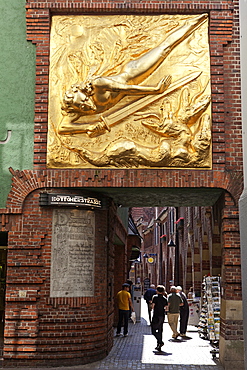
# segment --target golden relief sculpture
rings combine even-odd
[[[137,16],[132,15],[110,16],[54,16],[52,20],[50,54],[49,111],[49,122],[47,160],[48,167],[55,168],[166,168],[171,167],[194,168],[211,168],[211,110],[210,67],[208,37],[208,18],[206,14],[192,16],[181,15]]]

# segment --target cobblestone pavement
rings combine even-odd
[[[171,339],[171,330],[167,322],[164,323],[163,340],[165,344],[162,348],[162,352],[155,351],[156,342],[155,338],[151,335],[151,329],[148,324],[148,320],[146,303],[142,301],[141,321],[134,324],[129,322],[129,333],[128,337],[114,337],[114,345],[108,356],[102,360],[91,364],[69,367],[51,368],[54,370],[112,370],[116,369],[121,370],[203,370],[224,370],[217,360],[213,360],[210,351],[212,348],[209,341],[200,338],[197,332],[197,328],[193,326],[188,327],[187,337],[183,339],[180,337],[176,340]]]
[[[196,327],[192,326],[188,327],[187,337],[183,339],[180,337],[176,340],[171,339],[172,333],[166,319],[164,326],[163,337],[164,345],[160,353],[155,350],[156,344],[156,340],[151,334],[151,329],[148,323],[148,316],[146,304],[143,300],[142,308],[141,321],[135,324],[129,323],[129,333],[128,337],[114,337],[114,346],[109,355],[104,360],[88,365],[81,366],[79,370],[101,370],[112,369],[125,370],[129,369],[138,370],[212,370],[224,370],[217,360],[213,360],[210,351],[212,348],[209,341],[200,338]]]

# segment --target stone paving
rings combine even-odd
[[[223,368],[219,364],[217,360],[213,360],[210,351],[212,347],[209,342],[199,338],[196,327],[190,326],[186,338],[175,340],[171,339],[171,329],[166,321],[164,327],[163,340],[165,343],[162,348],[162,352],[155,351],[156,342],[155,338],[151,335],[151,330],[146,320],[142,317],[140,323],[135,324],[130,323],[129,328],[129,337],[115,337],[114,342],[114,346],[107,358],[94,364],[81,366],[80,370],[95,369],[105,370],[108,369],[131,369],[140,370],[144,369],[165,370],[222,370]]]
[[[165,344],[162,348],[162,352],[155,351],[156,342],[155,338],[151,335],[151,329],[148,323],[148,316],[146,302],[142,301],[141,320],[135,324],[129,322],[129,333],[128,337],[114,337],[114,345],[111,351],[107,357],[100,361],[86,365],[68,367],[52,368],[54,370],[112,370],[116,369],[121,370],[203,370],[223,370],[217,359],[213,360],[210,351],[212,348],[209,341],[200,338],[197,332],[197,328],[193,326],[189,326],[186,338],[174,340],[171,337],[171,330],[166,320],[164,324],[163,340]]]

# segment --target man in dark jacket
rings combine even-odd
[[[144,294],[144,298],[147,304],[148,309],[149,321],[151,325],[151,319],[152,303],[152,298],[156,293],[155,286],[156,285],[152,284],[151,283],[150,288],[148,288]]]
[[[165,294],[165,290],[164,286],[160,285],[158,285],[156,290],[157,294],[153,296],[152,301],[153,316],[151,324],[152,335],[153,334],[157,340],[157,345],[156,349],[160,352],[161,348],[164,344],[162,340],[163,329],[163,325],[165,316],[165,308],[168,304],[167,299],[164,295]]]
[[[187,327],[188,323],[189,313],[189,307],[186,295],[185,294],[182,290],[182,288],[181,286],[177,286],[177,293],[179,294],[183,301],[183,306],[180,306],[180,334],[182,337],[186,336]]]

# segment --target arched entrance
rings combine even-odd
[[[127,272],[128,256],[123,250],[126,232],[118,219],[116,205],[126,208],[136,206],[160,206],[164,204],[171,206],[195,206],[214,207],[221,233],[222,285],[221,337],[220,342],[220,352],[221,362],[227,365],[231,360],[231,351],[242,350],[242,342],[237,338],[230,337],[226,328],[235,325],[241,327],[242,319],[234,313],[240,312],[241,300],[240,259],[236,257],[240,252],[238,222],[238,208],[234,199],[227,191],[221,188],[164,188],[150,187],[146,188],[114,187],[110,188],[102,187],[91,187],[83,188],[74,182],[73,192],[60,186],[59,171],[51,186],[45,181],[41,191],[39,181],[29,181],[29,172],[25,171],[21,173],[15,173],[13,179],[13,195],[19,193],[18,204],[10,192],[8,207],[13,211],[8,225],[11,237],[9,241],[9,278],[16,269],[20,274],[23,267],[22,256],[18,257],[18,263],[13,263],[16,258],[16,251],[20,242],[25,243],[28,223],[19,231],[19,225],[28,217],[29,221],[34,220],[42,225],[43,231],[33,238],[32,249],[37,245],[37,256],[50,254],[52,232],[51,228],[52,218],[52,207],[44,208],[39,204],[40,194],[46,191],[56,193],[73,194],[86,190],[109,200],[105,209],[95,211],[97,229],[96,236],[96,250],[95,271],[98,277],[105,276],[98,287],[96,295],[102,296],[102,289],[107,292],[107,303],[102,311],[102,324],[107,317],[107,331],[103,330],[101,334],[107,338],[107,346],[102,346],[101,358],[112,346],[111,338],[114,318],[113,313],[113,304],[117,281],[123,281],[124,276]],[[40,290],[44,295],[42,300],[35,298],[35,309],[32,321],[35,325],[33,333],[39,337],[39,333],[47,331],[40,304],[45,298],[46,310],[58,313],[58,307],[69,307],[73,311],[83,307],[89,307],[95,304],[94,298],[50,298],[47,289],[41,280],[39,282]],[[17,320],[9,314],[13,309],[13,301],[19,311],[18,322],[28,320],[23,315],[22,309],[24,302],[30,302],[30,297],[27,289],[25,298],[20,298],[18,304],[10,298],[7,299],[6,306],[5,337],[4,353],[10,352],[10,348],[7,340],[10,326]],[[15,291],[16,281],[7,278],[7,296],[11,298],[11,292]],[[44,348],[41,337],[33,349],[34,354],[40,347]],[[29,245],[27,245],[25,255],[29,255]],[[45,261],[42,256],[42,260],[49,265],[50,256]],[[38,264],[38,270],[43,271],[43,266]],[[194,261],[199,257],[194,254]],[[47,270],[47,277],[49,280],[49,270]],[[208,256],[210,267],[210,252]],[[86,324],[82,329],[87,330]],[[92,350],[92,359],[95,355]],[[94,340],[99,340],[94,335]],[[38,243],[34,242],[37,237]],[[35,328],[39,327],[38,333]],[[55,358],[51,361],[56,362]]]

